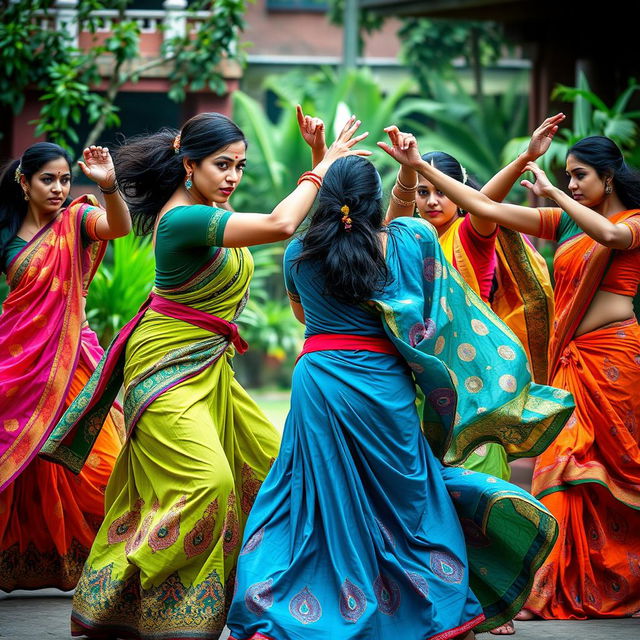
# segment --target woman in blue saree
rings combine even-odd
[[[389,639],[395,633],[409,640],[473,638],[473,629],[488,630],[511,618],[528,596],[533,575],[553,546],[558,529],[551,514],[525,491],[494,477],[448,465],[460,463],[482,442],[500,442],[511,456],[533,456],[543,450],[568,418],[573,405],[569,393],[532,383],[525,354],[516,337],[464,283],[443,257],[434,228],[423,220],[403,218],[383,228],[380,179],[372,164],[361,159],[338,160],[326,174],[310,229],[290,244],[285,255],[285,278],[295,315],[306,324],[307,339],[293,376],[291,410],[286,421],[280,454],[259,493],[249,518],[238,566],[236,590],[227,623],[235,640]],[[416,409],[416,381],[426,397],[422,425]]]

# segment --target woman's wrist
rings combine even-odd
[[[118,192],[118,184],[115,178],[111,180],[104,183],[98,183],[98,186],[103,195],[109,195],[114,194]]]
[[[573,201],[566,193],[557,187],[552,185],[548,188],[544,190],[543,197],[552,200],[559,204],[563,198],[569,198]]]

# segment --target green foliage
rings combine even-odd
[[[38,117],[36,135],[46,135],[48,139],[68,148],[79,143],[75,127],[85,113],[93,129],[83,146],[94,143],[105,128],[119,125],[120,119],[114,101],[124,83],[137,81],[142,72],[161,65],[167,66],[170,85],[169,97],[176,101],[183,101],[188,90],[198,91],[207,88],[218,93],[226,92],[226,86],[218,67],[224,59],[241,59],[242,55],[234,52],[238,32],[244,25],[245,0],[191,0],[188,15],[198,19],[198,28],[195,34],[189,29],[164,40],[159,57],[142,62],[139,55],[140,25],[126,14],[131,0],[84,0],[78,3],[78,22],[93,33],[105,22],[96,11],[114,10],[119,13],[111,22],[111,31],[104,40],[98,40],[87,50],[78,50],[67,31],[50,28],[56,15],[55,0],[19,0],[5,4],[0,31],[0,67],[4,70],[0,80],[0,104],[9,105],[17,114],[23,108],[25,90],[31,89],[41,93],[42,108]],[[109,68],[106,91],[97,92],[96,88],[102,80],[100,69]]]
[[[502,157],[504,148],[514,136],[526,131],[527,119],[526,74],[511,85],[508,91],[501,95],[479,102],[469,95],[457,81],[447,81],[435,73],[431,79],[434,100],[409,99],[404,102],[398,114],[404,122],[405,126],[417,136],[421,151],[436,150],[444,151],[455,157],[473,175],[483,183],[489,180],[503,165]]]
[[[432,81],[442,76],[453,77],[453,60],[463,57],[469,67],[477,69],[496,62],[507,43],[499,24],[488,22],[474,22],[455,20],[433,20],[422,18],[411,18],[405,20],[398,34],[402,47],[402,56],[421,88],[422,94],[435,98],[436,90]]]
[[[110,252],[103,261],[90,286],[87,301],[87,317],[92,328],[97,334],[102,345],[106,347],[120,328],[134,316],[148,295],[154,282],[155,264],[152,246],[149,237],[141,238],[132,234],[110,241]]]
[[[394,161],[378,149],[375,143],[382,138],[384,127],[396,121],[400,103],[410,88],[410,82],[403,83],[387,96],[367,68],[340,74],[328,68],[311,76],[305,76],[299,72],[268,78],[264,85],[276,94],[282,110],[276,122],[272,124],[259,103],[240,91],[233,93],[233,117],[245,133],[249,141],[249,161],[245,176],[234,198],[234,208],[245,211],[268,211],[293,190],[300,174],[310,168],[311,156],[309,148],[300,136],[295,113],[295,105],[300,103],[305,111],[324,120],[326,125],[327,144],[332,142],[336,127],[340,127],[352,112],[362,120],[361,131],[370,131],[371,135],[361,146],[375,151],[375,164],[389,183],[397,167]]]
[[[6,298],[9,292],[9,288],[5,278],[3,276],[0,280],[0,304],[2,304]],[[0,313],[1,315],[2,311],[0,308]]]
[[[595,135],[607,136],[616,142],[629,162],[636,166],[640,165],[640,148],[637,143],[639,130],[637,124],[640,119],[640,111],[627,110],[630,99],[640,89],[640,85],[634,79],[630,79],[627,88],[616,100],[612,107],[608,107],[591,89],[584,74],[580,72],[577,87],[568,87],[560,84],[554,89],[551,98],[565,101],[573,104],[572,128],[562,126],[554,138],[550,148],[538,162],[547,170],[564,170],[567,150],[582,138]],[[504,149],[505,162],[512,160],[526,145],[528,138],[515,138]]]

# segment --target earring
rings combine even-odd
[[[25,201],[29,201],[30,200],[30,196],[29,196],[28,192],[25,191],[24,194],[24,199]]]
[[[612,192],[612,187],[611,182],[607,182],[605,186],[605,193],[606,195],[610,195]]]
[[[191,174],[188,174],[186,179],[184,185],[187,190],[189,190],[192,188],[193,184],[191,178]]]

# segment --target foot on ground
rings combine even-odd
[[[514,619],[520,621],[525,621],[539,619],[534,613],[527,609],[523,609],[517,613]]]
[[[515,634],[515,629],[514,622],[511,620],[491,630],[490,629],[490,633],[494,635],[511,635]]]

